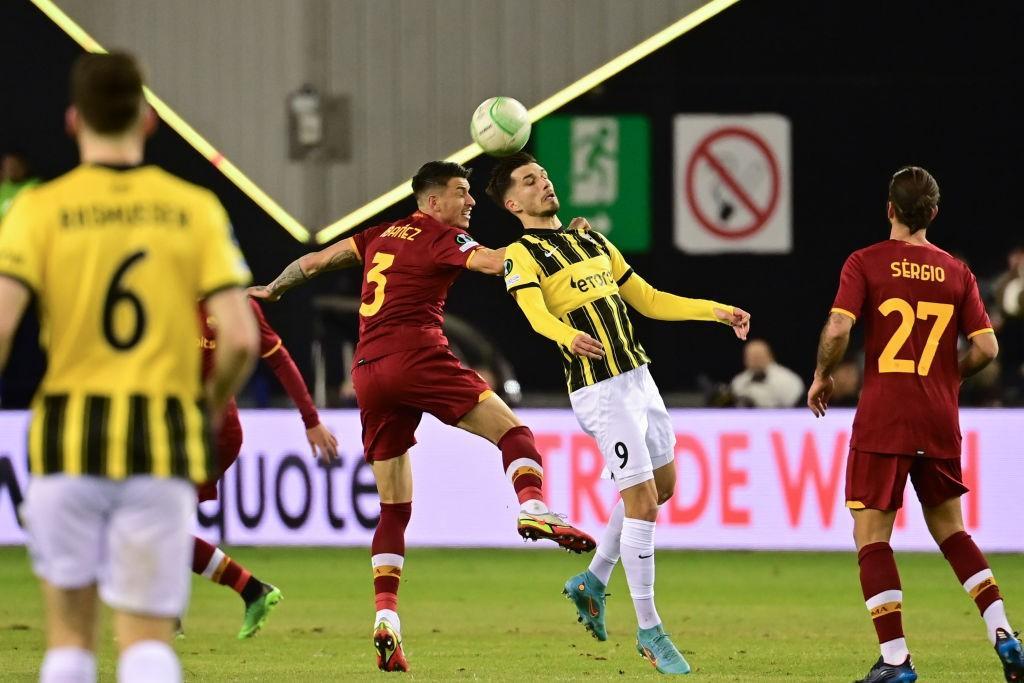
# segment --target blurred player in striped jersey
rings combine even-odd
[[[245,605],[243,624],[238,634],[240,640],[250,638],[262,628],[270,614],[283,597],[279,588],[260,580],[247,569],[215,546],[195,536],[191,571],[216,583],[231,587],[242,599]],[[313,456],[318,457],[326,464],[337,458],[337,439],[321,422],[304,380],[280,337],[267,321],[259,304],[250,298],[249,303],[259,326],[260,338],[260,356],[270,367],[300,413]],[[199,487],[199,502],[214,500],[218,497],[217,482],[238,457],[242,446],[243,436],[237,405],[232,397],[228,404],[216,443],[217,469],[210,481]],[[202,331],[200,342],[203,352],[203,376],[207,378],[212,371],[216,344],[216,321],[201,305],[200,312]]]
[[[588,570],[567,580],[564,592],[576,604],[579,618],[598,640],[605,640],[605,590],[614,566],[621,557],[638,619],[637,650],[663,673],[684,674],[691,670],[666,633],[654,604],[654,532],[659,506],[673,494],[676,480],[674,461],[675,429],[647,366],[651,362],[635,335],[625,304],[650,318],[675,321],[692,320],[717,321],[732,326],[739,339],[747,338],[750,315],[740,309],[711,301],[684,298],[656,290],[631,269],[612,243],[597,232],[583,234],[563,228],[557,214],[560,204],[547,173],[530,154],[519,153],[498,161],[487,189],[489,197],[520,220],[526,234],[505,249],[504,276],[507,287],[535,331],[557,343],[563,362],[572,407],[583,430],[595,439],[621,495]]]
[[[256,326],[243,290],[250,273],[232,238],[227,215],[213,194],[142,163],[144,139],[157,120],[144,102],[140,69],[130,55],[87,55],[81,56],[72,70],[68,127],[77,139],[83,163],[64,176],[21,193],[6,216],[0,242],[0,367],[6,362],[11,334],[33,292],[38,299],[49,364],[33,404],[29,449],[32,476],[22,510],[33,568],[41,580],[46,611],[47,647],[40,674],[42,683],[96,680],[97,595],[114,609],[119,681],[180,682],[182,669],[170,644],[175,620],[187,604],[191,580],[184,557],[191,553],[197,485],[214,472],[210,431],[253,365],[258,343]],[[196,302],[202,298],[222,325],[211,376],[201,385]]]
[[[917,679],[902,627],[902,587],[890,540],[908,477],[914,485],[929,531],[985,621],[988,636],[1001,660],[1007,681],[1024,681],[1024,654],[1006,616],[1001,593],[986,559],[964,527],[960,499],[968,490],[962,478],[958,396],[961,380],[980,371],[997,356],[998,345],[974,276],[966,264],[928,242],[927,231],[938,212],[939,188],[934,178],[921,167],[900,168],[890,179],[887,212],[891,226],[889,239],[854,252],[842,267],[839,290],[819,342],[814,380],[807,397],[808,406],[819,417],[825,414],[834,386],[831,374],[842,360],[854,322],[861,318],[865,325],[865,379],[852,430],[846,477],[846,504],[852,514],[863,595],[880,643],[881,656],[861,683],[908,683]],[[958,339],[961,333],[970,344],[958,358]]]
[[[517,530],[526,539],[548,539],[573,552],[590,552],[595,540],[546,508],[542,492],[543,467],[532,433],[476,373],[463,367],[451,352],[442,329],[444,305],[449,287],[463,270],[500,274],[504,251],[484,248],[467,231],[475,201],[470,193],[469,170],[457,163],[434,161],[421,166],[411,183],[419,208],[414,214],[395,222],[372,227],[321,251],[298,258],[268,287],[252,288],[253,295],[273,300],[292,287],[323,271],[363,264],[364,272],[359,338],[352,375],[360,409],[365,457],[373,466],[382,509],[371,547],[377,610],[373,638],[380,670],[403,671],[408,669],[402,646],[397,594],[404,561],[405,531],[411,516],[412,475],[408,449],[416,443],[414,433],[424,412],[486,439],[499,447],[505,469],[520,502]]]

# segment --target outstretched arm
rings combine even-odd
[[[250,287],[248,293],[255,298],[276,302],[285,292],[326,271],[353,267],[360,264],[362,260],[351,237],[318,251],[306,254],[289,264],[279,276],[268,285]]]
[[[832,372],[841,361],[845,354],[854,320],[850,315],[843,313],[831,312],[820,336],[817,354],[817,364],[812,385],[808,391],[807,404],[817,418],[824,416],[834,388]]]
[[[505,248],[495,249],[491,249],[484,247],[476,250],[471,253],[466,263],[466,268],[475,272],[479,272],[490,275],[502,275],[504,270]]]
[[[738,308],[708,300],[682,297],[658,290],[653,287],[631,269],[625,276],[625,280],[620,285],[620,294],[626,302],[644,316],[657,320],[676,321],[692,320],[720,322],[732,326],[739,339],[746,339],[750,324],[750,314]]]
[[[526,316],[532,327],[537,333],[569,349],[577,355],[600,360],[605,354],[602,344],[588,335],[562,322],[550,313],[545,303],[540,289],[535,286],[527,286],[514,291],[516,301]]]

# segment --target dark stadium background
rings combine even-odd
[[[781,361],[807,378],[812,369],[817,333],[831,300],[842,261],[850,251],[887,236],[884,212],[886,181],[893,170],[906,162],[923,165],[935,174],[944,190],[940,216],[930,236],[942,248],[964,255],[981,277],[1003,270],[1007,249],[1024,239],[1021,229],[1021,55],[1018,36],[1024,35],[1024,7],[1019,3],[937,3],[918,0],[847,3],[793,0],[785,2],[744,1],[563,108],[566,113],[642,113],[652,119],[652,252],[629,257],[635,268],[661,289],[736,303],[754,314],[754,336],[768,338]],[[687,112],[763,112],[784,113],[792,122],[794,250],[789,255],[692,257],[672,246],[672,115]],[[76,164],[73,145],[63,132],[68,67],[80,49],[27,1],[0,3],[0,24],[8,28],[0,52],[0,149],[24,149],[42,177],[51,178]],[[298,244],[166,126],[148,146],[148,160],[216,191],[229,210],[238,238],[258,281],[266,281],[307,248]],[[557,355],[530,330],[499,282],[469,272],[452,288],[448,309],[476,323],[510,359],[525,390],[560,392],[563,385]],[[664,392],[694,389],[700,373],[724,382],[740,369],[740,346],[716,326],[655,324],[637,317],[637,329],[655,362],[654,372]],[[310,293],[331,291],[356,292],[357,274],[329,275],[266,310],[307,376],[310,365]],[[488,246],[502,245],[517,235],[513,219],[500,213],[482,193],[491,162],[480,158],[472,164],[476,173],[473,229]],[[412,211],[409,199],[381,214],[379,220],[393,219]],[[11,364],[27,358],[19,348]]]

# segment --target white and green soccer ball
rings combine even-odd
[[[529,139],[531,125],[526,108],[518,101],[512,98],[499,96],[487,99],[476,108],[471,121],[470,130],[473,139],[487,154],[499,157],[508,156],[521,150]]]

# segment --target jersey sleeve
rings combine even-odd
[[[260,354],[262,358],[266,358],[278,351],[282,346],[282,340],[266,319],[261,307],[254,299],[250,298],[248,300],[258,325],[260,337]]]
[[[632,276],[634,271],[628,264],[621,253],[613,243],[604,236],[597,234],[597,238],[606,249],[611,263],[611,272],[616,281],[616,284],[620,287]]]
[[[964,294],[959,317],[960,323],[960,332],[970,339],[980,334],[993,331],[993,327],[981,297],[976,279],[973,273],[968,268],[966,272]]]
[[[247,264],[234,238],[229,220],[225,210],[217,200],[211,196],[210,203],[205,215],[206,221],[199,234],[201,242],[198,246],[200,253],[199,289],[201,298],[205,298],[223,289],[247,286],[251,280],[251,275]]]
[[[298,409],[306,429],[311,429],[320,423],[318,412],[301,374],[279,336],[266,320],[261,307],[256,301],[250,298],[249,301],[259,326],[260,336],[260,351],[261,357],[271,369]]]
[[[515,242],[506,247],[503,275],[506,289],[509,293],[528,287],[539,287],[540,270],[539,266],[535,260],[521,243]]]
[[[866,280],[864,276],[862,262],[859,254],[853,253],[846,261],[841,272],[839,287],[836,297],[832,306],[831,312],[848,316],[855,321],[861,317],[866,295]]]
[[[44,225],[38,224],[33,218],[33,192],[25,189],[13,203],[0,228],[0,274],[18,281],[31,290],[38,292],[43,278],[44,246],[46,238]]]
[[[430,246],[433,259],[436,263],[457,268],[467,267],[470,256],[477,250],[483,248],[469,233],[458,229],[443,231],[431,241]]]

